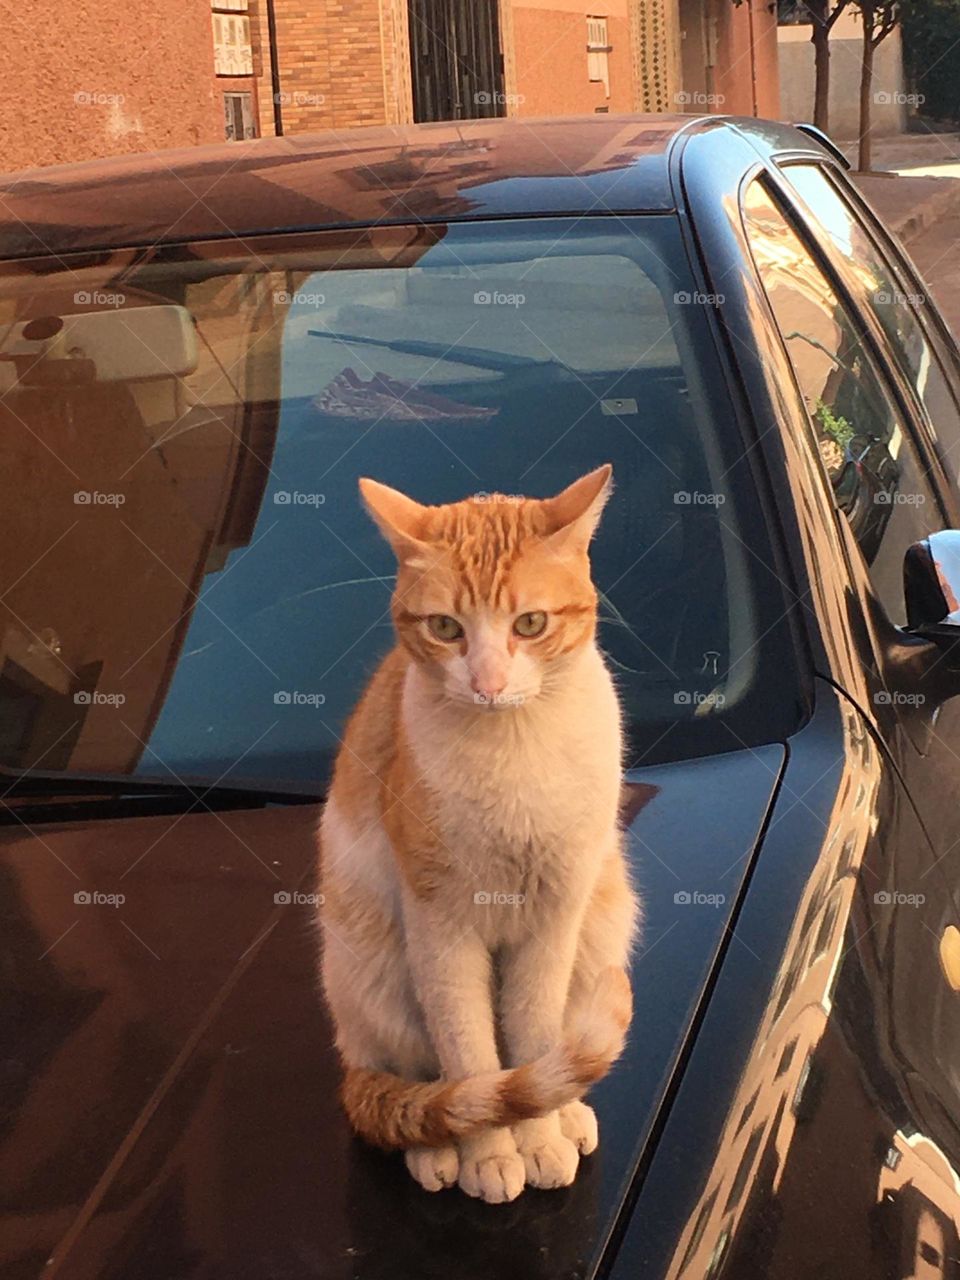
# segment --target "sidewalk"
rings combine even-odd
[[[960,133],[909,134],[875,139],[873,149],[874,172],[867,174],[852,172],[851,176],[867,199],[888,226],[902,239],[908,242],[931,229],[934,225],[960,212]],[[849,158],[856,164],[856,143],[849,143],[842,148]]]
[[[870,174],[851,173],[851,177],[886,224],[900,236],[954,334],[960,336],[960,134],[951,133],[910,134],[875,140],[873,161],[878,171]],[[845,152],[855,161],[855,146],[844,146]]]

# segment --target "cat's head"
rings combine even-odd
[[[605,465],[580,478],[554,497],[542,500],[492,494],[475,496],[453,504],[426,507],[398,491],[365,477],[358,482],[365,505],[397,555],[398,573],[391,610],[397,634],[409,653],[451,700],[494,708],[515,708],[556,684],[576,653],[594,641],[597,595],[591,579],[588,547],[611,487],[612,466]]]

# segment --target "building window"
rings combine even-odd
[[[248,76],[253,74],[253,63],[250,20],[246,10],[248,0],[214,0],[213,9],[214,59],[215,73],[219,76]]]
[[[611,47],[608,42],[607,17],[587,15],[587,48],[588,78],[591,83],[603,83],[606,98],[610,96],[609,73],[609,61],[608,57]]]
[[[257,137],[258,133],[253,113],[252,96],[249,92],[224,93],[225,133],[227,140],[243,140]]]

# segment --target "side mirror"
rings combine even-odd
[[[960,530],[944,530],[933,534],[908,548],[904,562],[904,589],[908,629],[919,637],[930,640],[960,664]]]

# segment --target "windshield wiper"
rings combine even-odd
[[[414,339],[398,339],[390,340],[326,330],[309,329],[308,335],[351,344],[373,345],[403,354],[417,355],[502,372],[520,369],[552,367],[567,368],[558,361],[470,347],[452,347],[448,344]]]
[[[125,775],[42,773],[17,774],[0,769],[0,825],[24,819],[25,814],[63,817],[74,812],[79,816],[101,811],[115,814],[119,808],[129,813],[168,811],[263,807],[274,804],[307,804],[320,802],[323,797],[322,787],[307,791],[302,785],[260,781],[217,782],[201,779],[163,779]]]

